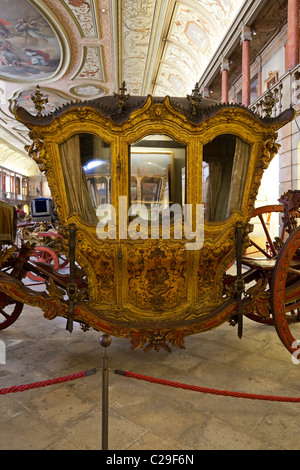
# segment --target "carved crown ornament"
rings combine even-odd
[[[29,128],[32,144],[27,147],[28,153],[46,174],[53,199],[57,209],[62,232],[68,241],[66,228],[73,222],[76,226],[76,261],[82,270],[86,279],[85,294],[75,300],[74,320],[115,336],[130,337],[133,347],[160,348],[170,349],[170,345],[183,347],[185,336],[208,330],[230,319],[236,312],[236,304],[229,290],[224,289],[223,281],[228,266],[234,262],[236,255],[235,237],[237,222],[243,226],[243,246],[247,247],[250,219],[263,173],[278,150],[277,131],[294,117],[294,110],[287,110],[275,119],[263,119],[242,106],[215,103],[202,97],[197,86],[187,98],[159,97],[131,97],[124,82],[119,92],[113,96],[104,96],[96,100],[69,104],[46,116],[33,116],[20,107],[15,109],[16,118]],[[140,196],[138,184],[140,173],[133,174],[133,166],[130,161],[134,152],[140,155],[138,143],[148,141],[146,155],[150,158],[157,158],[150,140],[158,135],[173,143],[175,149],[180,148],[185,162],[179,172],[173,155],[177,150],[159,151],[160,163],[168,158],[168,177],[177,171],[177,181],[185,181],[185,190],[179,197],[192,207],[202,206],[207,212],[209,198],[203,205],[205,185],[210,188],[214,177],[216,183],[219,177],[218,168],[226,158],[222,143],[224,136],[236,146],[241,145],[240,158],[247,158],[244,185],[236,204],[222,217],[203,220],[203,243],[199,249],[187,249],[188,237],[175,237],[176,223],[171,221],[171,237],[164,238],[161,231],[157,238],[150,238],[150,225],[142,226],[142,222],[135,231],[140,237],[132,238],[127,231],[121,238],[121,221],[132,227],[134,221],[122,209],[122,197],[131,202],[133,188],[137,192],[136,201]],[[99,175],[98,191],[109,180],[110,203],[114,210],[116,225],[106,229],[116,237],[98,238],[96,208],[91,220],[85,215],[88,204],[80,205],[84,192],[81,179],[71,195],[68,172],[72,170],[76,155],[82,159],[79,149],[69,152],[68,145],[72,139],[88,134],[101,141],[102,158],[110,152],[109,176]],[[156,180],[153,174],[147,181],[145,198],[150,198]],[[61,302],[51,286],[51,313],[53,304]],[[208,162],[210,180],[205,181],[203,175],[204,162]],[[166,192],[166,182],[171,186],[173,181],[165,176],[159,182]],[[191,226],[196,234],[196,212],[191,215]],[[66,317],[66,307],[61,305],[56,312]],[[38,113],[43,99],[38,97]],[[36,300],[41,308],[50,309],[41,303]],[[206,194],[216,198],[213,191]],[[213,145],[219,146],[216,153]]]

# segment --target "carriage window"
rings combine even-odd
[[[98,136],[87,134],[80,134],[80,144],[81,164],[86,176],[88,190],[93,207],[96,208],[102,204],[111,203],[111,164],[110,145],[101,140]]]
[[[110,201],[111,195],[111,191],[110,146],[102,141],[96,136],[89,134],[75,134],[66,141],[59,145],[62,169],[65,184],[69,215],[78,214],[85,221],[92,224],[97,224],[98,220],[96,213],[96,209],[98,205]]]
[[[153,205],[160,206],[160,209],[167,208],[173,204],[178,204],[182,206],[185,202],[185,167],[186,163],[185,146],[164,135],[151,135],[132,145],[130,149],[130,196],[131,204],[142,204],[147,207],[148,218]]]
[[[203,147],[203,166],[202,170],[203,182],[203,201],[205,208],[205,218],[209,221],[220,221],[224,220],[230,216],[232,211],[241,208],[246,181],[250,154],[250,146],[239,138],[233,135],[228,134],[219,136]]]

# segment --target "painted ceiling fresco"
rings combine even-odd
[[[20,79],[39,80],[51,76],[55,71],[59,65],[61,57],[59,43],[55,34],[49,23],[45,19],[36,8],[26,1],[22,0],[1,0],[0,5],[0,77],[4,79]]]
[[[130,95],[159,95],[184,96],[191,92],[244,0],[40,0],[0,0],[0,143],[16,150],[24,157],[24,147],[28,142],[28,132],[14,120],[13,107],[18,103],[34,114],[35,110],[31,97],[37,84],[48,101],[44,113],[48,113],[70,101],[91,99],[117,91],[124,80]],[[36,163],[32,162],[26,166],[26,175],[37,171]]]
[[[195,0],[192,5],[178,2],[174,10],[171,27],[168,35],[165,41],[165,46],[161,63],[158,71],[154,88],[154,94],[163,95],[169,94],[182,96],[190,93],[196,83],[209,62],[220,43],[232,20],[240,7],[242,2],[234,0]]]

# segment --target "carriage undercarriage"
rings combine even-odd
[[[58,316],[65,317],[67,322],[78,322],[85,332],[90,328],[113,335],[130,337],[133,349],[143,347],[147,350],[164,348],[170,351],[172,346],[183,348],[185,336],[210,330],[226,322],[233,326],[238,325],[244,316],[256,322],[275,327],[279,337],[283,344],[290,353],[295,355],[298,350],[297,331],[292,328],[300,322],[300,227],[297,228],[298,204],[298,191],[290,191],[288,202],[294,197],[294,206],[280,205],[261,207],[254,211],[253,216],[259,218],[265,233],[265,246],[261,247],[250,239],[250,246],[241,259],[242,271],[240,279],[236,272],[237,259],[229,269],[224,277],[223,287],[225,300],[220,307],[192,321],[167,322],[158,326],[148,322],[143,325],[139,322],[126,323],[107,321],[107,317],[89,305],[87,294],[87,280],[79,266],[75,266],[72,282],[70,277],[69,254],[55,251],[45,245],[35,245],[30,238],[22,242],[21,246],[4,244],[0,257],[0,330],[6,329],[16,321],[22,312],[24,304],[40,308],[43,312],[46,319],[52,319]],[[286,225],[282,229],[281,238],[271,239],[264,215],[280,214]],[[72,303],[71,287],[75,285],[76,301]],[[52,262],[56,255],[63,261],[60,266]],[[35,290],[35,284],[44,284],[44,289]],[[238,298],[239,294],[241,299],[240,312]],[[236,287],[240,280],[241,291]],[[40,233],[44,240],[46,233]],[[49,232],[47,237],[54,236]],[[28,280],[34,281],[31,285]]]

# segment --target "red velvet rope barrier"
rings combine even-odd
[[[217,395],[256,400],[262,400],[282,402],[300,403],[300,398],[294,397],[287,397],[263,395],[228,391],[196,386],[151,377],[128,371],[114,370],[115,373],[123,376],[158,384],[188,390]],[[92,369],[87,371],[82,371],[71,375],[29,384],[9,387],[8,388],[0,389],[0,395],[11,393],[21,392],[28,390],[47,386],[56,384],[63,383],[85,377],[96,373],[97,369]]]
[[[74,380],[88,376],[96,373],[96,369],[86,371],[82,371],[77,373],[62,377],[57,378],[29,384],[9,387],[8,388],[0,389],[0,395],[11,393],[21,392],[32,389],[44,387],[52,385],[66,382]]]
[[[217,395],[228,396],[237,398],[241,398],[257,400],[262,400],[284,402],[293,402],[298,403],[300,402],[300,398],[288,397],[273,396],[254,394],[235,392],[225,391],[202,387],[179,383],[170,381],[163,379],[159,379],[135,373],[128,371],[124,371],[116,370],[115,373],[119,374],[124,376],[159,384],[167,386],[205,393]]]

